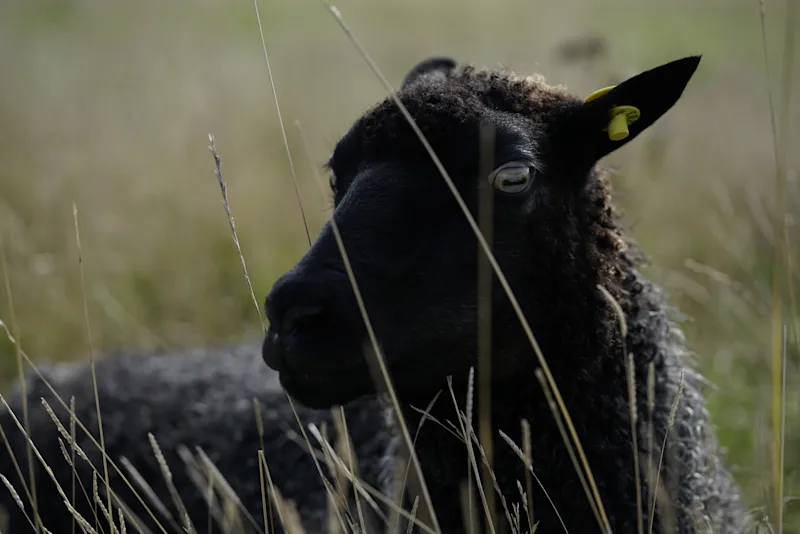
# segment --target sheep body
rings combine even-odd
[[[177,531],[173,524],[182,524],[146,434],[153,433],[172,473],[173,481],[198,533],[207,531],[209,508],[202,492],[189,477],[186,464],[176,450],[181,444],[198,457],[195,447],[201,448],[228,483],[260,529],[264,529],[261,484],[257,456],[260,445],[253,399],[259,401],[263,422],[265,455],[272,478],[285,500],[294,500],[308,532],[324,532],[328,500],[317,470],[300,435],[295,418],[274,373],[261,362],[257,345],[187,350],[167,355],[129,351],[96,360],[96,370],[106,450],[169,533]],[[69,415],[39,378],[28,376],[26,381],[32,439],[67,495],[71,497],[72,471],[62,454],[59,437],[69,452],[69,442],[62,437],[39,399],[45,398],[68,431]],[[372,460],[359,465],[361,477],[374,488],[386,484],[386,463],[381,461],[388,451],[390,437],[381,428],[382,416],[374,398],[347,407],[345,413],[356,456]],[[43,374],[68,404],[75,395],[77,417],[98,439],[96,410],[89,365],[83,363],[40,367]],[[44,526],[55,534],[72,533],[72,517],[39,461],[34,457],[38,504]],[[0,410],[0,424],[7,436],[27,482],[26,442],[6,410]],[[113,468],[109,466],[111,486],[152,532],[161,532]],[[172,524],[156,509],[119,460],[123,455],[136,467],[176,520]],[[300,405],[295,406],[303,423],[326,424],[331,442],[337,437],[330,410],[310,410]],[[102,455],[81,429],[76,427],[77,443],[99,472],[98,486],[104,486]],[[10,532],[22,534],[29,527],[4,487],[0,492],[0,504],[11,516]],[[28,501],[4,445],[0,450],[0,472],[12,482],[22,498]],[[91,497],[92,468],[79,457],[76,462],[81,482]],[[93,525],[94,514],[78,484],[76,509]],[[18,383],[7,400],[18,419],[23,421]],[[240,515],[245,528],[253,527],[245,515]],[[293,431],[302,442],[291,440],[288,432]],[[332,480],[323,460],[321,464],[328,479]],[[273,508],[271,521],[279,525]],[[318,450],[319,444],[311,436],[312,443]],[[129,523],[128,532],[136,531]]]
[[[507,71],[483,71],[437,58],[414,67],[397,94],[442,162],[473,215],[478,211],[478,192],[490,176],[480,161],[479,131],[487,125],[494,130],[495,173],[508,163],[529,172],[530,180],[511,192],[495,192],[493,199],[493,251],[537,339],[581,441],[612,531],[632,534],[653,524],[653,532],[733,534],[744,530],[744,512],[739,490],[725,469],[701,391],[702,379],[692,368],[687,348],[662,291],[639,273],[644,260],[633,241],[626,236],[612,202],[609,175],[595,165],[600,158],[636,137],[677,101],[700,59],[686,58],[633,77],[591,104],[537,76],[521,77]],[[336,176],[333,213],[410,429],[423,421],[419,411],[444,389],[414,443],[443,533],[465,533],[461,486],[472,476],[465,444],[441,425],[460,424],[448,390],[448,374],[459,409],[465,410],[469,369],[477,363],[477,247],[475,237],[425,149],[392,99],[386,99],[360,117],[338,143],[328,164]],[[375,391],[366,365],[357,358],[366,335],[329,222],[305,256],[273,286],[266,303],[271,326],[264,342],[264,360],[279,372],[282,386],[303,404],[316,407],[346,403]],[[501,430],[522,447],[521,418],[530,422],[533,468],[545,491],[533,485],[533,520],[541,531],[597,532],[600,527],[535,374],[540,364],[496,276],[492,285],[492,353],[490,405],[494,471],[500,495],[497,511],[520,500],[517,483],[525,481],[525,468],[515,453],[498,437]],[[611,106],[635,103],[643,112],[623,143],[611,143],[605,130]],[[632,354],[638,422],[632,430],[628,390],[627,356]],[[652,510],[656,489],[649,462],[660,465],[661,498]],[[619,318],[600,286],[620,304],[628,331],[623,338]],[[641,477],[636,479],[632,441],[636,434]],[[651,368],[654,378],[652,415],[647,384]],[[644,525],[638,525],[637,485]],[[476,497],[478,518],[486,529],[480,501]],[[480,407],[483,393],[476,391],[473,406]],[[667,442],[661,465],[661,444]]]

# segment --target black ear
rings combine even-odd
[[[422,76],[436,74],[445,75],[456,67],[456,63],[453,59],[446,57],[433,57],[422,61],[409,71],[402,83],[401,87],[404,88],[415,81]]]
[[[573,106],[561,113],[551,125],[550,138],[553,148],[570,161],[579,165],[591,166],[598,160],[634,139],[663,115],[677,102],[700,62],[701,56],[690,56],[657,67],[639,74],[613,87],[598,91],[589,96],[584,103]]]

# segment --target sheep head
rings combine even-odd
[[[457,67],[449,58],[432,58],[417,65],[407,74],[397,95],[433,148],[471,213],[477,218],[481,190],[491,192],[492,249],[543,348],[564,366],[576,365],[567,355],[588,345],[598,326],[591,323],[591,302],[598,283],[615,274],[607,259],[622,242],[613,224],[605,183],[593,169],[599,159],[630,141],[659,118],[678,100],[700,61],[691,56],[642,73],[587,101],[536,78]],[[477,360],[478,272],[479,250],[475,235],[437,167],[393,100],[388,98],[360,117],[338,142],[328,163],[335,207],[333,213],[364,303],[399,394],[442,387],[446,376],[463,377]],[[265,302],[270,326],[262,348],[266,364],[279,371],[283,387],[304,405],[321,408],[345,403],[376,390],[364,352],[368,334],[329,220],[301,260],[275,283]],[[493,376],[496,380],[531,369],[531,351],[509,302],[494,278],[491,295]],[[625,135],[610,121],[619,105],[637,109]]]

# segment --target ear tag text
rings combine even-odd
[[[628,126],[640,118],[641,114],[640,110],[633,106],[623,105],[621,106],[613,106],[610,110],[610,119],[608,125],[603,131],[608,131],[609,138],[613,141],[621,141],[629,136],[629,131]],[[595,91],[585,98],[585,103],[588,103],[602,96],[611,90],[616,86],[610,86]]]

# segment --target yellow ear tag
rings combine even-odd
[[[585,103],[588,103],[606,94],[616,86],[610,86],[603,88],[599,89],[593,92],[585,98]]]
[[[602,130],[608,132],[609,139],[613,141],[621,141],[629,136],[628,126],[640,118],[641,113],[638,108],[631,106],[624,105],[622,106],[615,106],[610,109],[610,120],[608,126]],[[585,100],[586,104],[606,94],[616,86],[610,86],[592,92]]]

